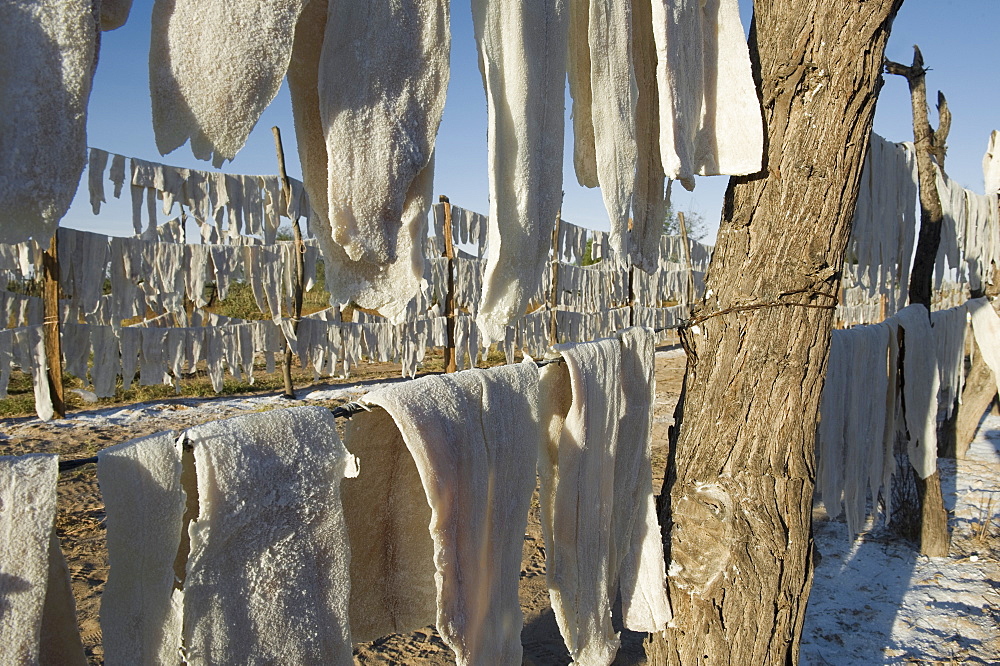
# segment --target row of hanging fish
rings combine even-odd
[[[918,186],[915,153],[911,143],[892,143],[872,132],[869,149],[863,165],[860,188],[844,268],[845,286],[864,288],[870,297],[885,295],[887,312],[894,313],[906,304],[917,222]],[[1000,211],[997,188],[988,186],[985,194],[977,194],[959,185],[935,165],[936,187],[944,215],[934,273],[934,288],[939,291],[948,282],[967,283],[972,291],[980,291],[992,278],[993,267],[1000,266]],[[992,163],[988,151],[984,163],[984,178]]]
[[[223,242],[227,239],[238,239],[242,236],[255,236],[270,244],[274,243],[282,218],[296,219],[312,217],[309,201],[300,181],[289,177],[290,200],[286,203],[282,182],[278,176],[238,175],[176,167],[110,153],[97,148],[89,148],[88,183],[91,206],[95,215],[100,213],[101,204],[106,202],[105,179],[113,185],[112,194],[116,199],[121,196],[125,182],[129,182],[133,228],[138,235],[158,227],[158,213],[170,217],[174,212],[174,203],[178,204],[179,214],[190,215],[198,224],[206,242]],[[126,176],[126,160],[129,166]]]
[[[879,323],[894,312],[892,298],[880,292],[872,295],[867,287],[859,286],[844,286],[841,291],[841,298],[836,307],[835,320],[839,328],[860,324],[872,324]],[[931,298],[933,311],[951,308],[960,305],[970,298],[969,285],[957,283],[945,280],[939,289],[932,291]]]
[[[845,514],[850,539],[863,530],[869,511],[880,511],[887,523],[892,513],[890,483],[898,461],[894,454],[897,438],[905,442],[906,458],[922,479],[937,471],[937,416],[951,417],[964,383],[966,336],[970,321],[978,349],[990,367],[1000,369],[1000,319],[986,298],[977,298],[953,308],[930,313],[921,305],[908,305],[881,323],[833,331],[828,369],[822,395],[817,436],[817,491],[830,517]]]
[[[981,195],[966,189],[950,178],[940,169],[935,169],[935,177],[944,215],[941,228],[941,239],[935,264],[934,287],[940,289],[946,278],[967,283],[973,291],[982,291],[993,279],[993,269],[1000,265],[1000,208],[997,191]]]
[[[116,324],[125,319],[145,316],[148,308],[157,313],[184,311],[185,298],[197,307],[205,307],[208,303],[205,287],[214,283],[217,296],[224,301],[233,282],[242,281],[251,285],[258,308],[276,320],[291,310],[293,290],[294,253],[301,251],[295,242],[279,242],[272,245],[223,245],[189,244],[149,241],[136,238],[114,237],[62,228],[59,232],[60,264],[60,287],[82,315],[93,314],[105,301],[110,301],[110,323]],[[305,272],[305,288],[309,290],[314,282],[319,251],[314,241],[305,241],[301,247]],[[106,279],[110,285],[110,299],[102,299]]]
[[[540,370],[531,362],[422,378],[379,388],[361,398],[365,408],[340,429],[329,409],[313,406],[277,409],[194,426],[180,434],[165,431],[99,451],[96,471],[107,514],[108,581],[101,598],[101,626],[106,663],[352,663],[352,645],[434,624],[459,664],[521,664],[523,619],[518,598],[525,531],[533,493],[537,486],[550,600],[564,643],[575,663],[605,666],[614,660],[621,640],[612,623],[612,607],[620,600],[622,625],[633,632],[661,632],[672,618],[661,534],[654,501],[651,455],[655,357],[652,331],[632,327],[607,340],[556,346],[552,362]],[[86,663],[75,622],[48,623],[53,609],[72,621],[74,604],[53,523],[56,505],[57,456],[0,457],[0,500],[11,509],[0,514],[0,528],[17,537],[0,544],[3,569],[17,572],[29,594],[0,592],[7,619],[0,627],[3,644],[29,657],[63,651],[52,663]]]
[[[712,2],[573,0],[472,0],[473,23],[486,96],[490,208],[484,293],[477,317],[487,340],[499,340],[507,323],[523,313],[540,277],[561,200],[565,81],[569,78],[574,110],[575,162],[580,183],[601,186],[610,220],[612,253],[648,271],[655,270],[662,212],[668,196],[664,178],[677,178],[691,188],[694,174],[747,174],[762,168],[762,120],[736,0]],[[194,155],[218,166],[235,156],[287,75],[305,189],[314,213],[309,220],[327,262],[331,291],[341,303],[352,300],[395,318],[417,291],[424,273],[417,245],[425,235],[432,183],[434,149],[449,80],[450,12],[447,0],[396,0],[372,6],[318,0],[157,0],[153,8],[149,59],[153,125],[158,150],[164,155],[189,141]],[[2,95],[13,102],[0,129],[3,172],[27,174],[2,183],[0,207],[11,215],[0,241],[16,243],[32,235],[47,239],[69,206],[86,158],[85,124],[91,77],[97,61],[99,31],[126,20],[130,3],[45,0],[26,12],[5,4],[0,35],[24,60]],[[144,186],[149,212],[157,174],[150,173],[154,187]],[[274,204],[275,189],[265,187],[263,199]],[[219,200],[200,209],[217,213]],[[116,18],[104,21],[104,8]]]

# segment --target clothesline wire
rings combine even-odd
[[[836,310],[837,304],[817,304],[773,301],[772,302],[734,306],[682,321],[677,328],[681,344],[690,362],[696,365],[698,360],[697,354],[689,336],[695,326],[709,319],[728,314],[780,307],[798,307],[810,309],[821,309]],[[830,294],[819,292],[809,292],[816,295],[820,295],[832,298]]]
[[[689,328],[709,319],[719,316],[732,313],[779,307],[799,307],[813,309],[836,309],[837,304],[816,304],[785,302],[771,302],[767,303],[752,304],[739,306],[734,306],[720,310],[704,315],[697,316],[683,322],[678,328]]]

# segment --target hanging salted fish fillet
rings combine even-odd
[[[736,0],[652,0],[652,15],[657,58],[661,155],[666,176],[682,183],[686,189],[694,189],[694,175],[748,174],[760,171],[763,154],[763,127],[760,105],[752,78],[748,50]]]
[[[101,0],[99,4],[100,12],[100,29],[103,31],[108,31],[116,29],[124,25],[128,18],[132,4],[132,0]]]
[[[632,0],[632,56],[635,79],[638,90],[635,123],[637,153],[636,162],[636,184],[633,202],[633,219],[628,253],[633,265],[651,274],[658,270],[660,238],[663,232],[662,222],[666,217],[670,192],[669,183],[665,188],[665,177],[660,152],[659,98],[657,92],[656,69],[657,64],[650,0]]]
[[[629,254],[629,217],[636,180],[636,110],[637,94],[636,81],[633,74],[632,43],[632,13],[630,0],[590,0],[590,21],[588,35],[591,63],[592,114],[594,125],[597,170],[603,198],[609,216],[612,246],[619,257]]]
[[[37,0],[33,2],[3,0],[0,4],[0,60],[4,65],[0,81],[0,208],[3,212],[3,221],[0,225],[0,243],[15,244],[33,237],[47,243],[59,221],[69,208],[77,188],[87,155],[86,136],[87,107],[97,50],[98,20],[91,0]]]
[[[593,96],[591,84],[591,56],[589,40],[590,12],[590,0],[569,0],[569,25],[567,70],[570,94],[573,100],[571,117],[573,121],[574,151],[574,166],[578,181],[583,187],[593,188],[598,186],[599,182],[598,178],[595,133],[592,111]]]
[[[106,168],[108,160],[108,153],[99,149],[91,148],[89,152],[88,175],[88,183],[92,210],[95,215],[99,214],[101,203],[106,203],[104,191],[104,172]]]
[[[517,0],[472,0],[473,20],[488,106],[488,141],[490,192],[487,265],[482,302],[477,320],[485,345],[505,339],[505,324],[524,314],[529,298],[536,290],[547,261],[552,229],[561,201],[567,11],[564,0],[538,0],[528,3]]]
[[[444,0],[386,0],[371,3],[331,2],[320,60],[318,84],[319,110],[326,141],[328,164],[327,184],[329,221],[334,241],[343,247],[350,259],[391,264],[403,255],[396,250],[404,210],[415,180],[430,162],[444,106],[449,76],[450,35],[448,2]],[[321,193],[313,191],[312,200]]]
[[[305,189],[311,193],[310,200],[314,213],[324,220],[328,218],[327,198],[325,194],[327,178],[327,157],[325,141],[319,111],[319,97],[317,86],[319,75],[320,57],[326,25],[328,9],[327,0],[311,0],[304,9],[295,30],[294,41],[288,73],[288,81],[298,150]]]
[[[315,226],[326,263],[326,286],[333,303],[346,303],[353,300],[359,307],[376,310],[393,323],[400,323],[406,319],[406,309],[423,287],[423,244],[427,234],[427,214],[432,203],[433,156],[431,161],[412,183],[405,202],[402,233],[399,234],[397,247],[398,259],[391,263],[370,262],[366,260],[352,261],[343,247],[329,239],[328,230],[322,217],[316,220]]]
[[[311,199],[314,214],[310,220],[326,263],[326,279],[332,302],[344,303],[353,300],[362,307],[376,309],[395,322],[403,316],[406,305],[420,291],[423,274],[423,240],[426,235],[426,214],[432,196],[433,166],[432,159],[410,184],[403,206],[401,230],[395,241],[396,260],[392,263],[362,259],[354,262],[336,241],[330,224],[327,194],[328,174],[327,145],[320,114],[320,98],[316,85],[320,69],[320,57],[327,19],[327,3],[323,0],[313,0],[307,6],[297,27],[289,77],[289,81],[303,180]]]
[[[1000,131],[994,129],[989,137],[988,147],[983,159],[983,166],[985,193],[988,195],[1000,192]]]
[[[706,17],[704,25],[706,78],[704,93],[702,124],[696,144],[695,167],[698,175],[745,175],[761,170],[763,155],[763,125],[761,108],[752,76],[749,51],[737,0],[709,0],[702,3]]]
[[[295,26],[305,1],[299,0],[157,0],[153,7],[150,54],[150,89],[156,145],[161,154],[169,153],[190,139],[192,153],[199,159],[211,160],[217,168],[226,160],[232,160],[242,147],[261,114],[275,96],[288,69]]]

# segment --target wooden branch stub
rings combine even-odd
[[[898,63],[886,60],[884,64],[884,68],[886,73],[903,76],[910,80],[924,75],[927,70],[924,66],[922,54],[918,46],[914,44],[914,55],[912,63],[909,67]]]
[[[945,159],[947,151],[947,139],[952,122],[952,116],[945,97],[941,91],[938,91],[937,107],[939,122],[937,130],[933,131],[932,138],[932,146],[931,153],[943,171],[945,167]]]

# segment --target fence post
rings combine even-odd
[[[290,216],[296,250],[293,254],[295,263],[292,283],[293,295],[292,330],[297,333],[302,310],[304,277],[304,262],[303,255],[305,248],[303,244],[300,226],[297,218]],[[286,172],[282,141],[279,128],[273,125],[272,130],[274,137],[279,171],[285,203],[286,211],[290,205],[291,189]],[[291,375],[291,371],[293,354],[290,342],[286,339],[286,347],[282,367],[285,398],[294,399],[295,395]]]
[[[550,341],[550,345],[554,345],[558,343],[557,334],[557,329],[558,287],[558,275],[559,253],[558,239],[561,222],[561,207],[557,214],[556,220],[553,229],[551,242],[552,254],[552,258],[550,263],[551,277],[551,285],[549,298],[550,316],[549,335]]]
[[[59,283],[60,269],[58,255],[57,231],[52,236],[48,250],[42,250],[43,281],[43,340],[47,362],[47,376],[55,418],[65,418],[64,388],[62,378],[62,360],[60,330],[59,295]]]
[[[628,260],[627,267],[627,278],[628,296],[627,294],[629,309],[629,326],[635,326],[636,322],[636,300],[634,284],[634,272],[635,268],[631,263],[631,259]]]
[[[444,306],[444,315],[446,319],[446,346],[444,350],[444,365],[446,373],[453,373],[457,371],[457,357],[455,329],[456,322],[455,317],[454,295],[455,291],[454,250],[452,230],[452,214],[450,200],[446,195],[439,195],[439,201],[443,204],[444,214],[443,228],[444,238],[443,256],[446,260],[447,285]]]
[[[678,212],[677,216],[681,235],[682,245],[688,270],[688,296],[686,306],[693,311],[695,296],[695,289],[693,273],[693,262],[691,256],[685,221],[685,217],[683,212]]]

